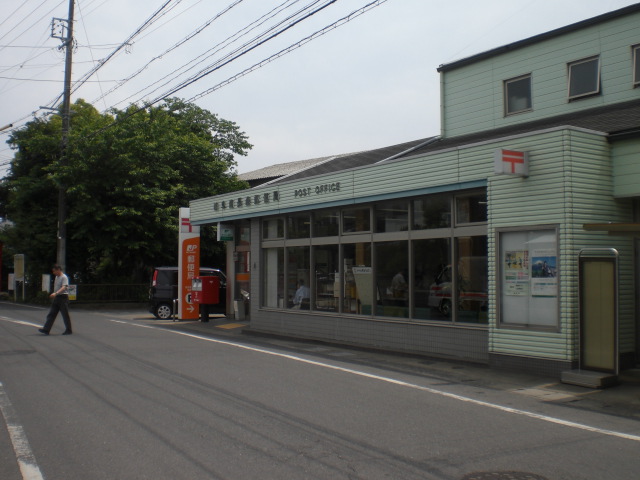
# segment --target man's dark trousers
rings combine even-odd
[[[58,312],[60,312],[63,319],[66,331],[71,332],[72,330],[68,307],[69,300],[67,295],[56,295],[54,299],[48,314],[47,315],[45,324],[42,329],[48,332],[50,331],[57,316]]]

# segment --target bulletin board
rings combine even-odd
[[[499,324],[504,325],[511,325],[547,327],[557,327],[559,323],[559,266],[557,229],[542,229],[507,231],[499,232],[498,266],[499,273]]]

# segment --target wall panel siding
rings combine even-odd
[[[632,88],[631,78],[632,66],[630,46],[640,42],[640,12],[572,32],[561,37],[546,40],[479,62],[443,72],[445,86],[442,134],[447,137],[472,133],[575,111],[640,98],[640,89]],[[600,54],[602,95],[567,102],[567,63],[589,57]],[[532,73],[532,95],[533,111],[504,117],[502,81],[528,73]]]
[[[616,141],[613,145],[612,149],[614,176],[614,195],[617,197],[623,197],[640,196],[640,144],[635,140],[624,140],[622,141]]]
[[[489,180],[490,210],[490,245],[495,244],[495,228],[560,224],[559,266],[560,284],[560,323],[558,332],[537,332],[525,329],[494,328],[490,332],[489,351],[505,354],[575,360],[578,356],[579,301],[577,296],[578,280],[578,252],[584,248],[616,248],[621,252],[620,269],[620,297],[623,308],[620,312],[621,338],[621,352],[633,351],[634,327],[633,315],[632,248],[630,239],[585,231],[582,224],[615,221],[628,221],[631,217],[630,203],[616,202],[611,196],[613,188],[610,147],[603,135],[568,129],[561,134],[554,133],[532,137],[529,146],[536,154],[531,156],[530,177],[525,180],[495,177]],[[531,207],[518,210],[510,205],[510,199]],[[490,263],[490,278],[495,278],[497,268],[495,261]],[[495,295],[495,280],[490,285],[490,296]],[[490,314],[495,323],[496,312],[494,307]]]
[[[294,191],[310,186],[338,181],[347,186],[328,196],[331,201],[337,198],[351,202],[389,195],[406,195],[413,190],[452,186],[477,181],[487,182],[488,208],[489,329],[445,328],[419,323],[378,320],[374,322],[367,318],[264,310],[259,307],[260,268],[252,266],[252,313],[252,327],[262,331],[412,352],[459,356],[485,362],[490,354],[568,362],[578,358],[578,252],[584,248],[614,247],[620,251],[621,351],[630,353],[634,348],[632,239],[583,230],[583,224],[631,221],[631,200],[613,198],[614,178],[611,157],[612,148],[603,134],[570,128],[559,128],[521,136],[511,137],[351,170],[335,175],[320,176],[300,182],[279,185],[280,199],[277,206],[283,212],[296,206],[322,207],[322,196],[294,197]],[[557,331],[539,331],[523,328],[511,328],[497,324],[496,294],[497,288],[496,230],[528,226],[559,226],[559,304],[560,320]],[[529,178],[493,174],[493,154],[499,147],[530,152]],[[259,218],[264,205],[253,205],[247,215],[252,218],[253,259],[260,257]],[[621,160],[635,155],[631,148],[615,147]],[[251,193],[274,190],[272,186],[250,190]],[[209,198],[209,207],[192,202],[192,218],[196,205],[205,210],[211,207]],[[205,219],[209,212],[199,214]]]

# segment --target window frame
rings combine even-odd
[[[453,223],[454,227],[481,225],[486,225],[488,221],[488,195],[486,190],[473,190],[457,194],[453,196],[454,221]],[[468,199],[478,199],[475,204],[469,204],[466,214],[468,218],[466,220],[462,218],[463,209],[460,201]],[[484,205],[485,211],[484,213],[485,217],[479,220],[474,220],[471,218],[477,211],[476,209],[481,205]]]
[[[568,77],[567,82],[567,96],[569,101],[602,94],[601,93],[601,63],[599,55],[595,55],[567,63],[567,73]],[[572,81],[572,68],[594,61],[597,61],[596,80],[596,89],[572,95],[571,93]]]
[[[496,285],[495,299],[496,305],[496,324],[498,328],[508,330],[523,330],[555,332],[560,332],[562,328],[561,319],[561,306],[562,269],[560,239],[560,226],[556,224],[549,225],[536,225],[517,227],[496,228],[495,268],[498,278]],[[532,264],[534,260],[535,250],[527,249],[527,261],[526,274],[521,278],[516,271],[509,281],[506,278],[505,261],[508,252],[514,249],[510,246],[513,237],[529,235],[543,234],[545,233],[553,237],[553,247],[545,246],[542,250],[553,251],[552,255],[555,259],[555,274],[556,282],[554,294],[545,294],[545,292],[534,292]],[[544,302],[551,313],[544,318],[551,318],[553,322],[532,321],[528,311],[535,298],[538,303]],[[525,300],[527,312],[521,315],[518,321],[508,320],[506,312],[513,312],[514,305],[507,305],[509,298],[521,303],[518,299]],[[525,283],[526,289],[518,294],[518,283]]]
[[[529,112],[533,110],[532,91],[532,73],[527,74],[505,80],[503,81],[504,111],[504,116],[510,116],[518,114],[523,113]],[[525,108],[511,111],[509,108],[509,103],[508,86],[513,83],[521,81],[526,79],[529,81],[529,95],[528,100],[529,106]]]
[[[640,88],[640,44],[636,44],[631,47],[632,51],[632,80],[634,88]]]

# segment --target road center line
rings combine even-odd
[[[22,476],[23,480],[44,480],[28,441],[24,430],[18,421],[17,416],[1,382],[0,383],[0,412],[4,419]]]

